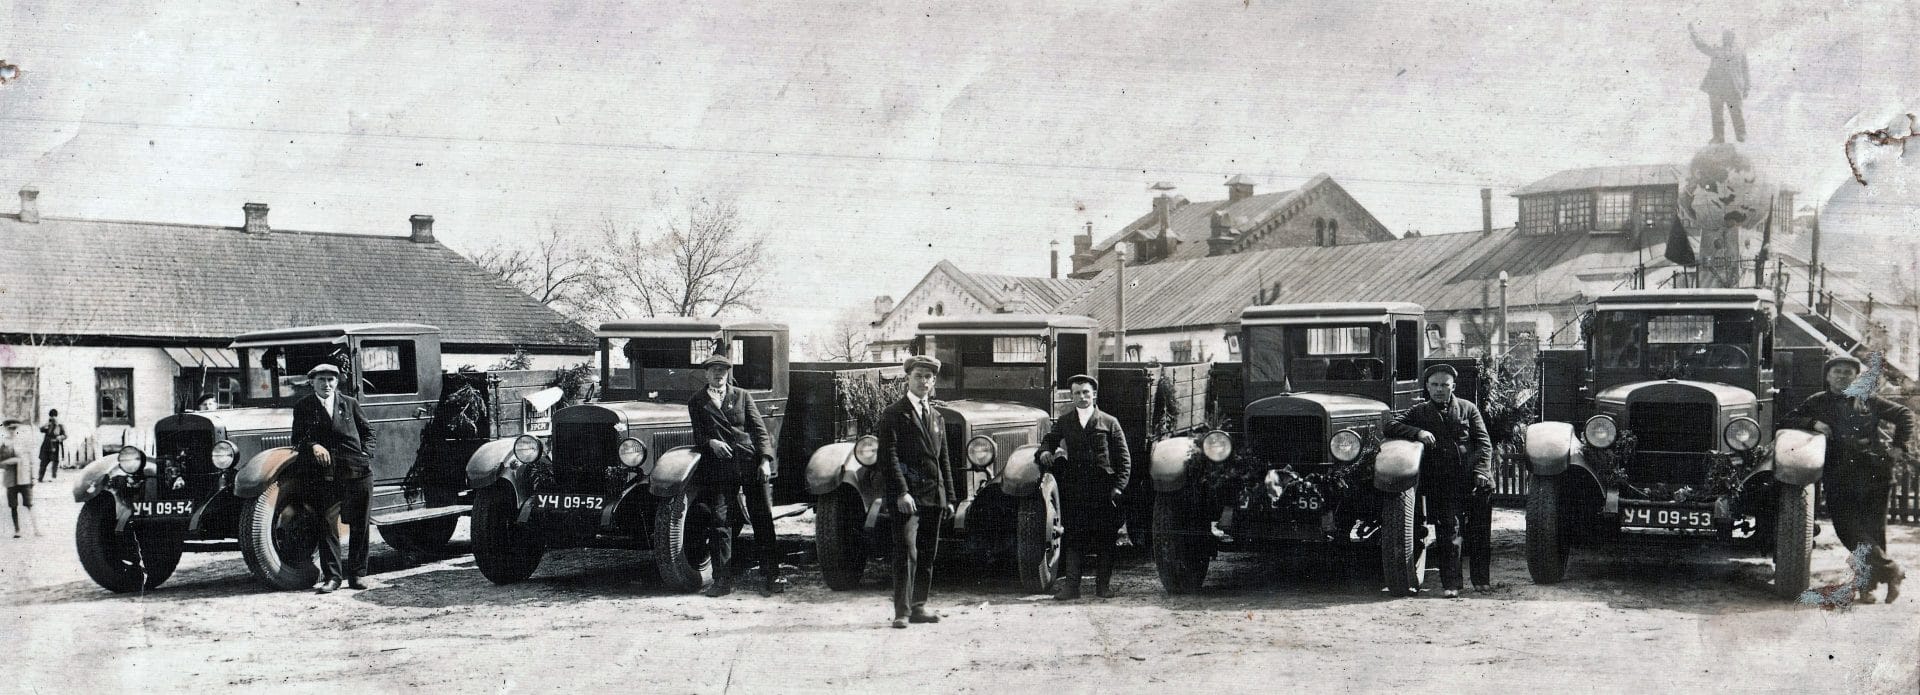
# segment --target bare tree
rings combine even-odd
[[[755,310],[765,272],[766,237],[745,230],[736,204],[728,199],[703,199],[687,205],[685,216],[668,221],[666,233],[656,236],[635,225],[624,225],[609,218],[603,223],[604,273],[622,313],[650,316],[717,316],[730,310]]]
[[[824,333],[813,336],[810,341],[810,352],[816,357],[825,361],[842,362],[859,362],[865,360],[871,332],[869,323],[856,308],[839,312]]]
[[[608,284],[599,267],[599,261],[593,253],[579,247],[560,224],[549,221],[546,232],[531,245],[494,245],[476,254],[472,260],[489,272],[540,302],[571,318],[585,322],[604,315]]]

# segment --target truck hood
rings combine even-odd
[[[1601,391],[1597,396],[1598,403],[1624,407],[1629,400],[1678,403],[1695,402],[1713,403],[1721,407],[1751,405],[1757,401],[1755,395],[1746,389],[1715,382],[1670,379],[1663,380],[1635,382],[1617,385]]]
[[[293,408],[250,408],[186,413],[169,416],[156,424],[156,431],[165,431],[191,429],[210,429],[230,435],[271,431],[286,432],[291,430]]]
[[[1334,419],[1361,417],[1374,417],[1390,411],[1389,405],[1375,400],[1342,394],[1314,393],[1297,393],[1272,396],[1250,403],[1246,410],[1246,416],[1297,415],[1319,415]]]
[[[1000,401],[970,400],[940,401],[935,399],[936,406],[949,421],[964,424],[969,430],[1015,424],[1026,424],[1051,420],[1051,415],[1045,411],[1022,404]]]
[[[552,417],[556,425],[566,423],[596,423],[617,422],[629,428],[643,428],[690,424],[688,405],[642,401],[626,401],[583,404],[561,409]]]

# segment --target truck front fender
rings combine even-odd
[[[114,467],[117,460],[117,455],[108,455],[94,460],[81,469],[77,476],[72,489],[75,502],[83,502],[106,490],[105,482],[108,478],[119,473]]]
[[[1037,490],[1043,473],[1036,459],[1040,447],[1036,444],[1027,444],[1016,448],[1010,455],[1003,469],[1000,484],[1002,492],[1011,497],[1023,497],[1033,495]]]
[[[235,477],[234,488],[234,495],[239,498],[252,498],[260,495],[296,457],[295,451],[289,447],[278,447],[265,450],[253,456],[240,468]]]
[[[1526,431],[1526,451],[1533,474],[1550,476],[1562,474],[1570,467],[1586,468],[1582,444],[1575,435],[1574,425],[1563,422],[1542,422],[1529,425]]]
[[[1164,439],[1152,445],[1150,455],[1150,473],[1155,491],[1160,492],[1171,492],[1180,490],[1185,486],[1189,463],[1194,453],[1195,447],[1195,438],[1182,436]]]
[[[648,478],[648,489],[658,497],[669,498],[680,494],[702,457],[690,446],[682,446],[667,451],[661,454]]]
[[[809,494],[817,496],[830,493],[843,483],[853,484],[853,475],[861,466],[853,457],[854,442],[835,442],[816,449],[809,458],[805,470],[805,478]]]
[[[1397,439],[1391,439],[1383,442],[1374,462],[1374,487],[1382,492],[1397,493],[1413,488],[1418,484],[1421,458],[1424,448],[1419,442]]]
[[[1774,471],[1774,478],[1780,482],[1792,485],[1808,485],[1819,481],[1823,475],[1827,436],[1812,431],[1795,429],[1776,430],[1775,443],[1771,464]],[[1761,468],[1767,466],[1763,461]]]
[[[509,473],[510,469],[517,468],[512,457],[513,444],[516,438],[500,438],[481,445],[470,457],[466,467],[466,479],[468,487],[477,490],[489,486]],[[508,476],[513,479],[519,476]],[[516,490],[518,486],[515,480]]]

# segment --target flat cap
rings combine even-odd
[[[1453,376],[1457,379],[1459,375],[1458,369],[1450,364],[1442,363],[1438,363],[1427,366],[1422,374],[1422,382],[1430,378],[1437,373],[1444,373]]]
[[[331,376],[335,378],[342,378],[342,373],[338,366],[330,363],[323,362],[314,366],[308,370],[307,377],[311,379],[321,376]]]
[[[716,352],[705,359],[700,365],[703,369],[709,367],[716,365],[726,366],[730,368],[736,365],[726,354],[722,353]]]
[[[1862,361],[1850,355],[1840,355],[1829,358],[1824,364],[1822,370],[1823,375],[1830,371],[1835,366],[1844,364],[1850,365],[1857,371],[1864,371]]]
[[[941,362],[936,358],[924,355],[914,355],[907,358],[903,364],[903,370],[910,373],[915,367],[924,367],[930,369],[936,375],[940,373],[942,366]]]
[[[1067,382],[1069,386],[1079,383],[1088,383],[1096,392],[1100,388],[1098,379],[1088,374],[1077,374],[1068,378]]]

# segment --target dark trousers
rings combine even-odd
[[[715,582],[725,584],[731,581],[732,537],[731,506],[739,495],[740,485],[731,483],[694,483],[689,485],[691,505],[688,511],[688,523],[694,527],[703,530],[699,535],[704,541],[713,570]]]
[[[1486,528],[1490,523],[1490,497],[1472,494],[1472,474],[1422,474],[1419,491],[1425,502],[1426,517],[1435,525],[1435,535],[1430,544],[1429,560],[1438,565],[1443,589],[1462,589],[1462,563],[1463,553],[1472,557],[1473,582],[1478,585],[1490,584],[1490,534]]]
[[[1722,112],[1723,108],[1731,118],[1736,140],[1744,143],[1746,133],[1741,98],[1735,98],[1729,99],[1721,95],[1710,95],[1710,106],[1712,118],[1713,143],[1724,143],[1724,126]]]
[[[1823,488],[1835,534],[1850,554],[1864,544],[1870,547],[1866,562],[1872,570],[1871,581],[1887,581],[1900,575],[1897,563],[1887,555],[1887,516],[1891,486],[1891,471],[1856,465],[1829,467],[1824,477]]]
[[[922,612],[929,595],[938,546],[941,508],[922,505],[911,515],[895,514],[893,518],[894,551],[893,560],[893,600],[895,617],[905,617],[915,612]]]
[[[18,507],[23,504],[30,509],[32,508],[32,487],[27,485],[8,486],[6,493],[11,518],[16,535],[19,531],[19,524]]]
[[[58,467],[58,461],[60,457],[60,453],[57,449],[53,451],[43,451],[41,455],[41,461],[37,475],[38,479],[43,480],[50,478],[57,479]]]
[[[756,473],[743,487],[748,522],[753,531],[755,548],[760,558],[763,576],[778,577],[781,573],[780,567],[781,561],[773,519],[771,498],[772,494],[770,482]]]
[[[1122,518],[1119,506],[1111,498],[1113,479],[1078,480],[1071,478],[1061,478],[1061,520],[1063,528],[1062,545],[1063,549],[1095,554],[1107,553],[1115,547]]]
[[[369,533],[368,511],[373,484],[371,475],[318,482],[321,494],[318,504],[320,508],[323,527],[320,546],[321,568],[324,577],[341,579],[367,576]],[[349,542],[343,554],[337,529],[343,522],[349,527]]]

